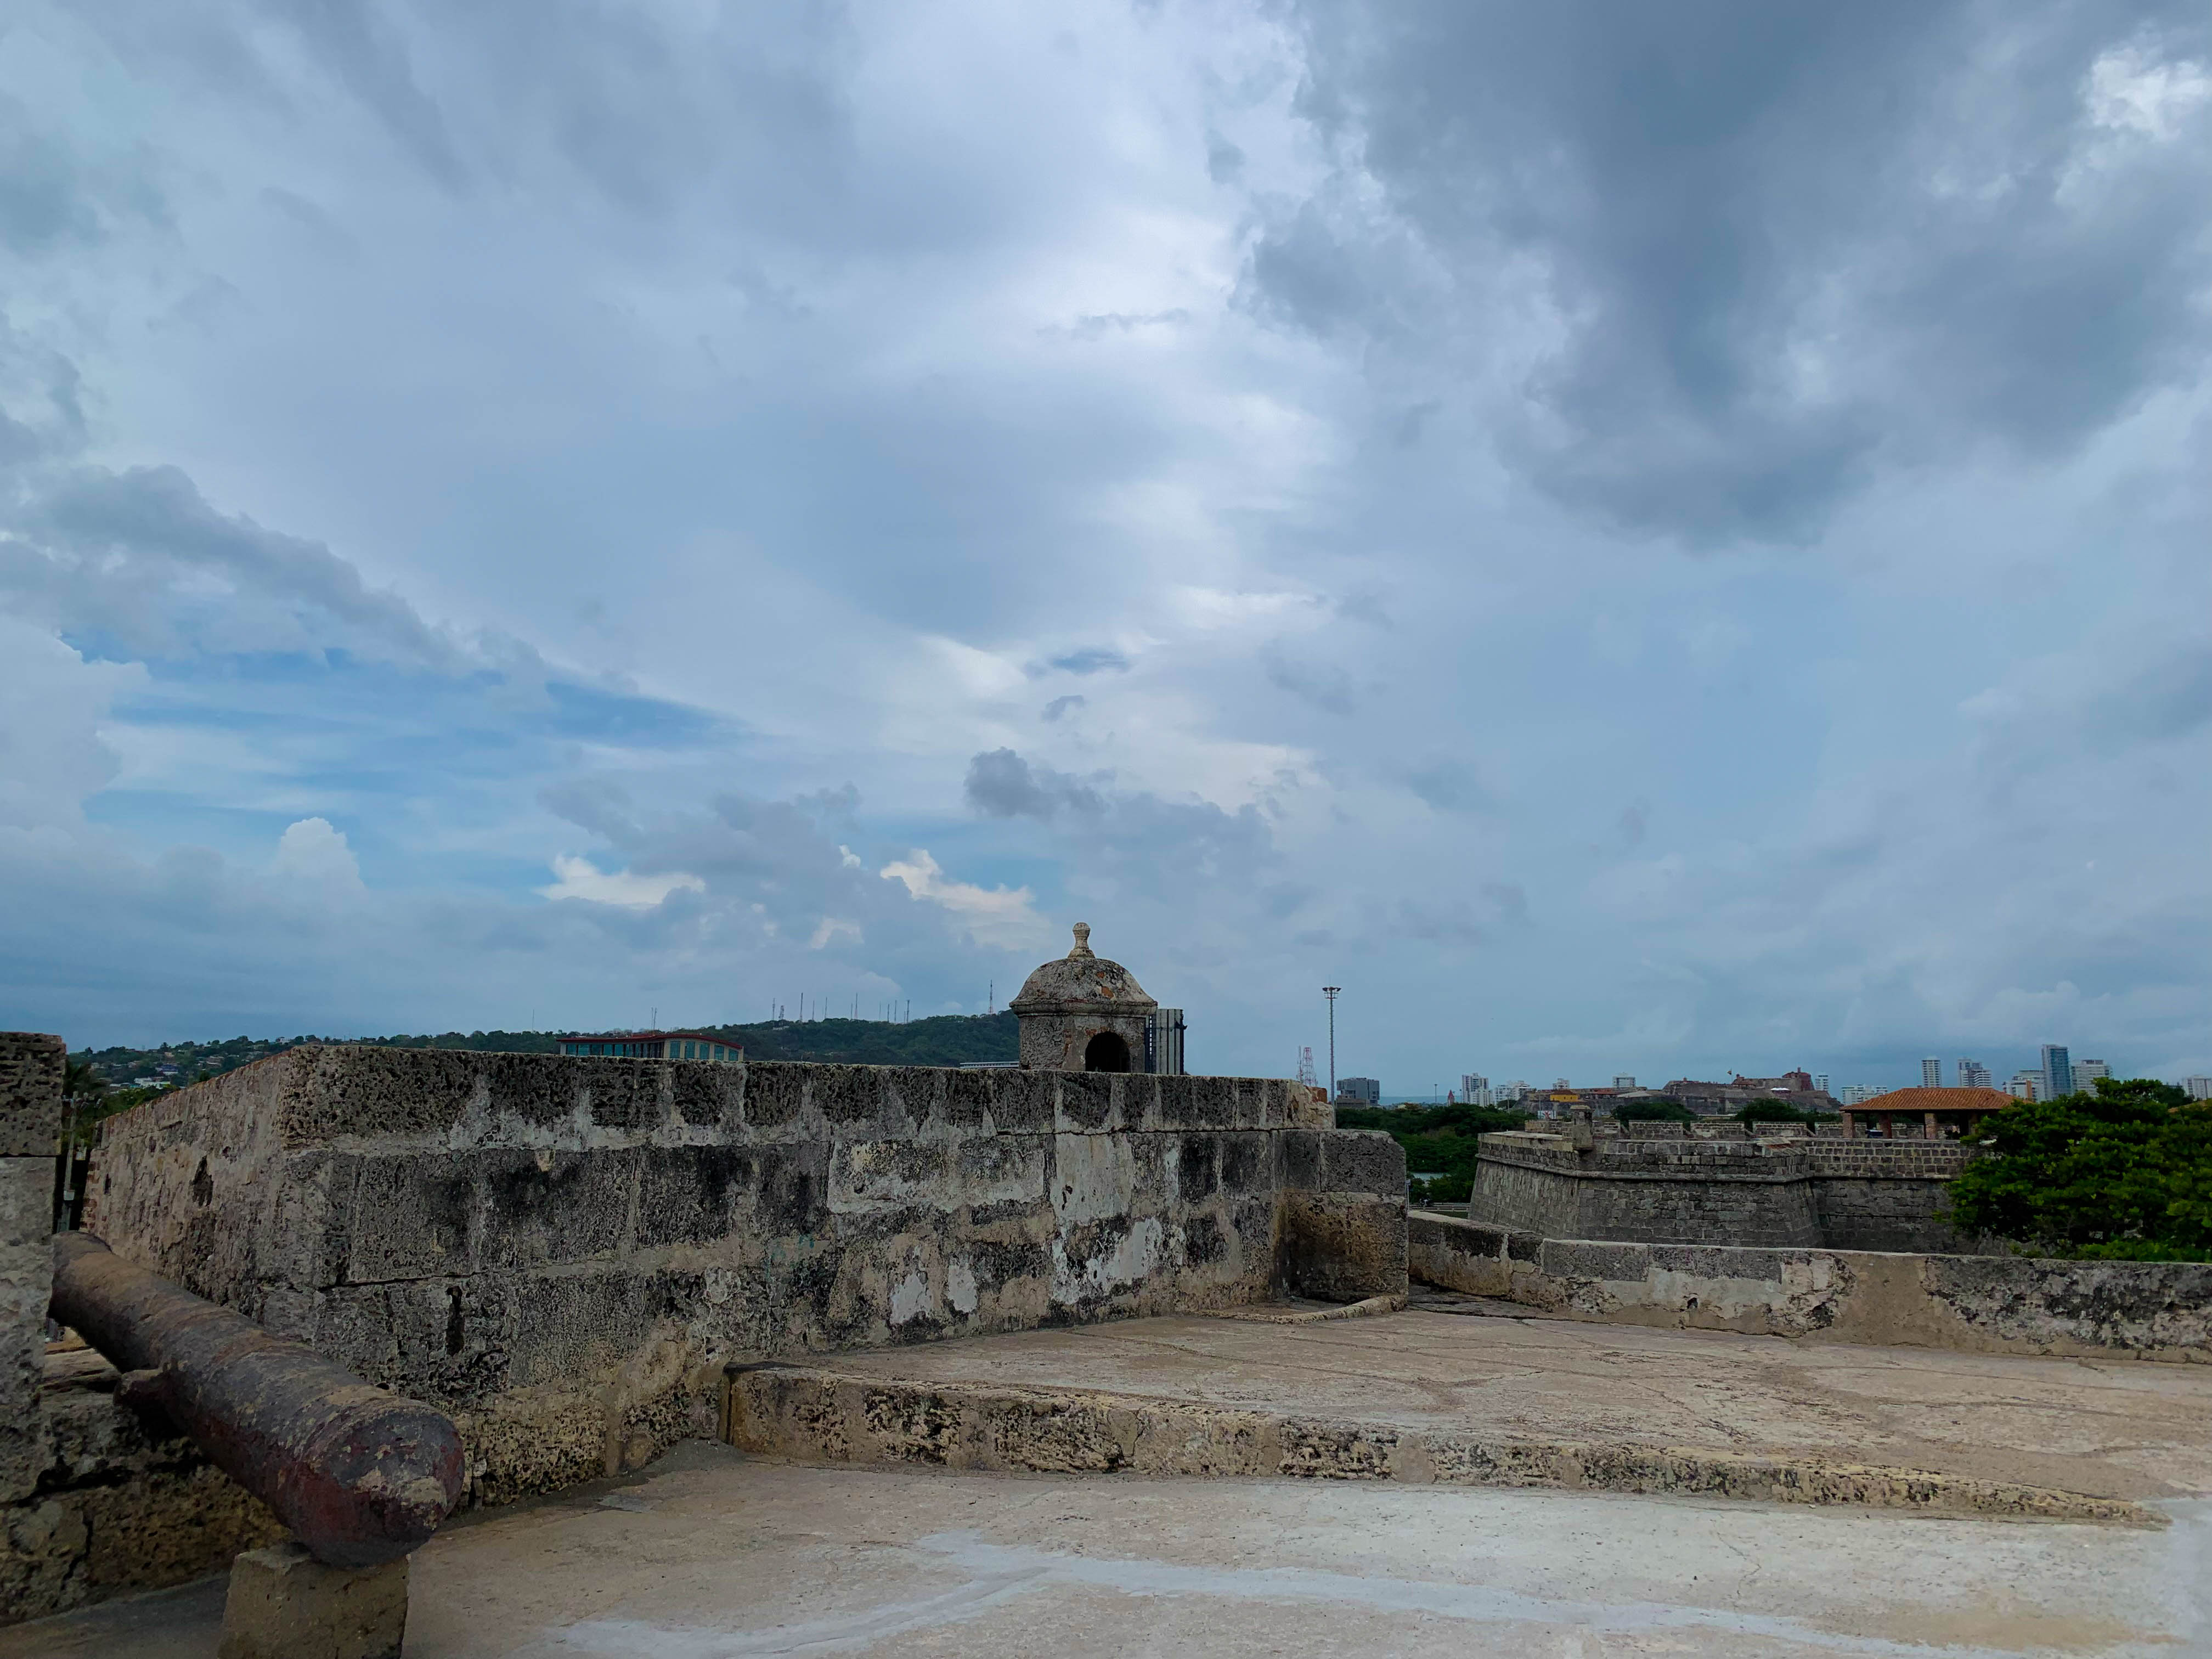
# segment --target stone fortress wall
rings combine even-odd
[[[125,1258],[307,1344],[379,1384],[447,1408],[462,1425],[476,1500],[496,1502],[641,1465],[679,1437],[711,1433],[726,1364],[983,1332],[1251,1304],[1291,1290],[1344,1300],[1404,1290],[1404,1157],[1387,1135],[1334,1130],[1329,1109],[1297,1084],[1253,1079],[770,1063],[712,1064],[324,1046],[295,1049],[145,1104],[109,1122],[84,1224]]]
[[[2057,1260],[1808,1249],[1652,1244],[1546,1237],[1417,1210],[1409,1218],[1409,1273],[1421,1283],[1517,1304],[1544,1317],[1679,1328],[1721,1330],[1859,1344],[1919,1346],[1957,1351],[2212,1363],[2212,1264]]]
[[[1942,1140],[1875,1141],[1796,1133],[1724,1136],[1662,1133],[1639,1123],[1620,1133],[1507,1132],[1484,1134],[1468,1211],[1471,1220],[1553,1238],[1657,1243],[1961,1253],[1976,1251],[1942,1219],[1948,1184],[1964,1167],[1972,1149]]]
[[[115,1369],[81,1345],[48,1352],[46,1318],[53,1274],[52,1231],[63,1116],[64,1042],[58,1036],[0,1031],[0,1625],[52,1613],[132,1590],[187,1581],[225,1570],[238,1552],[275,1542],[285,1534],[275,1515],[211,1464],[197,1443],[162,1422],[117,1403]]]

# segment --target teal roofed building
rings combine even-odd
[[[559,1054],[574,1056],[693,1060],[732,1063],[744,1059],[741,1047],[696,1032],[644,1031],[564,1036],[557,1039]]]

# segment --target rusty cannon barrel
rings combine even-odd
[[[128,1398],[155,1403],[239,1484],[264,1501],[318,1559],[337,1567],[365,1568],[407,1554],[425,1541],[457,1503],[463,1491],[463,1452],[456,1428],[446,1414],[375,1387],[301,1345],[274,1337],[246,1318],[124,1261],[88,1233],[56,1235],[52,1312],[125,1372]]]

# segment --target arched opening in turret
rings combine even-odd
[[[1110,1031],[1098,1033],[1091,1037],[1085,1050],[1084,1070],[1089,1073],[1128,1073],[1131,1068],[1131,1054],[1128,1044],[1121,1036]]]

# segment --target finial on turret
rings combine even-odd
[[[1094,955],[1088,943],[1091,929],[1088,923],[1079,921],[1073,925],[1074,945],[1068,955],[1069,959],[1091,959]]]

